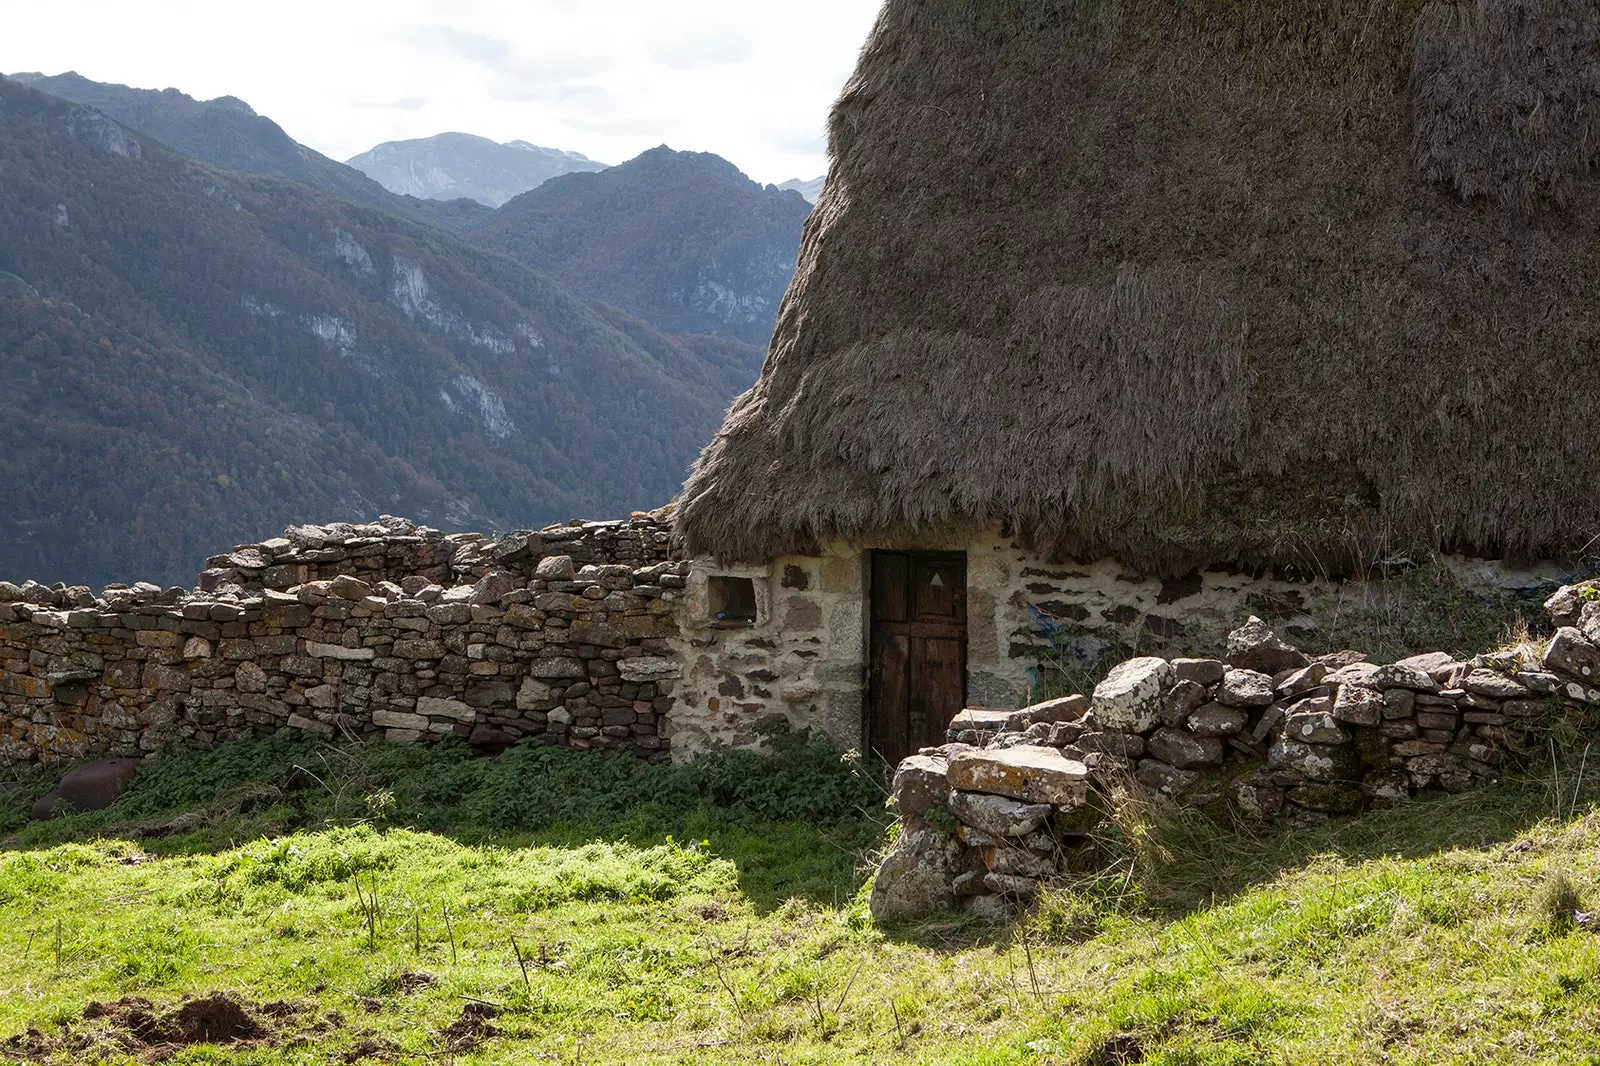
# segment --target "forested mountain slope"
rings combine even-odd
[[[550,273],[576,291],[641,316],[659,328],[678,333],[715,334],[765,346],[771,335],[779,305],[795,271],[801,232],[811,206],[799,193],[756,184],[725,160],[712,154],[677,152],[663,146],[603,172],[560,176],[514,199],[470,231],[469,238]]]
[[[272,534],[290,522],[403,513],[440,526],[525,526],[574,516],[618,514],[669,500],[733,396],[753,381],[761,354],[749,346],[710,338],[670,338],[618,312],[597,308],[545,276],[444,233],[283,179],[222,171],[176,155],[91,111],[0,78],[0,522],[0,574],[51,581],[186,580],[217,547]]]
[[[257,114],[246,102],[230,96],[201,102],[176,89],[150,90],[97,82],[72,72],[59,75],[19,74],[12,78],[55,97],[90,107],[186,156],[230,169],[276,175],[300,181],[356,202],[456,231],[480,220],[489,213],[484,205],[464,199],[445,202],[396,194],[355,168],[329,158],[294,140],[271,119]]]

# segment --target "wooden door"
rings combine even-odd
[[[966,555],[948,552],[873,552],[870,636],[870,671],[868,733],[869,750],[893,764],[923,747],[944,744],[949,721],[964,707],[966,690]]]

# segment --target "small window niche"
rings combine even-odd
[[[747,577],[725,576],[710,576],[708,580],[707,590],[710,621],[714,628],[738,629],[755,627],[759,618],[754,578]]]

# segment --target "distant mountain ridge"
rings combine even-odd
[[[809,180],[797,179],[792,179],[776,186],[780,189],[799,192],[808,202],[815,205],[826,183],[826,175]]]
[[[709,153],[677,152],[663,145],[608,170],[560,176],[510,201],[466,233],[471,240],[550,273],[577,292],[612,305],[673,333],[720,335],[765,347],[796,266],[802,229],[812,207],[800,194],[755,183],[730,162]]]
[[[620,311],[595,306],[543,274],[437,229],[276,176],[225,171],[175,154],[93,110],[0,78],[0,476],[0,574],[77,582],[150,577],[185,582],[214,545],[253,540],[296,522],[404,513],[445,528],[532,526],[577,515],[620,514],[670,499],[731,398],[753,382],[762,352],[753,346],[711,337],[673,338]]]
[[[426,138],[385,142],[345,162],[397,194],[443,200],[467,198],[494,208],[560,174],[603,170],[606,166],[580,154],[537,146],[520,139],[500,144],[486,138],[464,133],[445,133]]]
[[[176,89],[149,90],[98,82],[70,72],[52,77],[34,73],[11,75],[11,79],[64,100],[90,107],[180,153],[204,162],[233,169],[292,178],[355,202],[451,230],[459,230],[489,214],[484,206],[466,199],[447,202],[397,195],[356,169],[337,162],[292,139],[282,128],[236,97],[226,96],[202,102]]]

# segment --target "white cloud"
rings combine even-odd
[[[804,5],[753,0],[283,0],[275,5],[220,5],[208,0],[53,0],[49,5],[10,5],[0,43],[0,72],[76,70],[86,77],[150,88],[176,87],[202,99],[234,94],[281,124],[295,138],[337,159],[347,158],[381,142],[455,130],[579,151],[606,162],[619,162],[657,144],[721,154],[762,182],[823,173],[826,112],[852,69],[881,0],[810,0]]]

